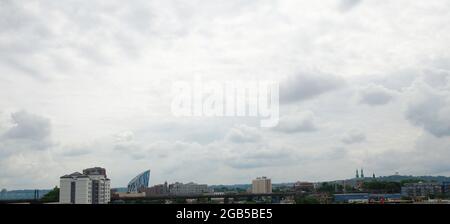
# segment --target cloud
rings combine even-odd
[[[295,76],[290,77],[286,80],[283,81],[280,85],[280,102],[285,103],[291,103],[306,100],[337,89],[343,87],[345,84],[345,80],[338,76],[320,73],[313,74],[307,73],[302,73]]]
[[[422,81],[418,81],[410,88],[410,99],[406,111],[406,117],[411,123],[424,129],[437,137],[441,137],[450,136],[450,91],[446,90],[441,91],[431,87]]]
[[[258,142],[261,140],[261,136],[257,129],[253,127],[251,127],[244,125],[239,125],[239,126],[231,128],[231,130],[226,134],[225,139],[226,141],[234,143],[245,143]]]
[[[367,157],[365,164],[377,170],[398,171],[402,174],[415,175],[447,175],[446,173],[450,172],[450,167],[448,160],[450,153],[448,149],[450,146],[450,138],[440,138],[426,132],[419,136],[415,141],[414,147],[401,150],[398,148],[392,148],[380,153],[374,153]]]
[[[56,145],[51,138],[51,124],[50,119],[23,110],[11,114],[11,123],[0,137],[0,171],[0,183],[18,187],[22,184],[25,186],[47,187],[47,184],[52,182],[48,175],[47,171],[53,169],[55,164],[53,160],[53,155],[50,154],[52,148]],[[19,175],[20,180],[16,180]]]
[[[123,186],[141,170],[152,168],[152,182],[197,180],[208,184],[248,182],[255,176],[263,174],[281,181],[294,181],[299,177],[313,181],[353,176],[354,168],[371,159],[371,165],[389,173],[402,165],[412,173],[422,169],[450,174],[443,161],[448,160],[449,114],[449,34],[450,4],[443,0],[424,5],[418,0],[379,1],[333,0],[323,2],[290,0],[276,1],[218,1],[138,0],[125,4],[120,0],[82,2],[49,0],[35,1],[0,0],[0,111],[0,181],[0,185],[9,188],[53,187],[59,176],[91,166],[105,166],[114,186]],[[170,112],[170,85],[172,80],[192,80],[197,73],[206,76],[208,80],[227,81],[260,79],[280,82],[280,126],[274,129],[258,129],[259,119],[245,117],[233,118],[174,118]],[[415,150],[414,143],[421,134],[434,138],[422,144],[424,155]],[[386,161],[391,154],[398,160],[407,156],[411,162]],[[29,111],[24,115],[17,111],[19,107]],[[358,132],[345,134],[354,127]],[[426,162],[420,159],[425,155],[430,157]],[[381,155],[384,150],[391,150],[390,154]],[[11,112],[17,113],[10,123]],[[308,115],[301,111],[315,111]],[[433,159],[440,160],[434,167]]]
[[[72,148],[70,149],[65,149],[62,155],[68,157],[75,157],[87,155],[91,153],[93,149],[81,148]]]
[[[309,111],[305,112],[302,112],[294,114],[296,115],[286,116],[281,118],[279,123],[276,127],[272,128],[277,131],[287,133],[308,132],[312,132],[317,131],[318,128],[316,123],[316,119],[313,113]]]
[[[363,1],[361,0],[340,0],[339,6],[340,10],[345,12],[350,10],[355,7]]]
[[[257,145],[253,145],[241,146],[236,146],[232,150],[233,154],[225,154],[224,163],[232,168],[241,170],[272,167],[289,166],[296,162],[300,161],[296,154],[291,149],[283,147],[268,147],[268,145]]]
[[[393,98],[395,93],[392,91],[388,89],[378,85],[371,85],[359,91],[359,103],[361,104],[365,104],[373,106],[377,106],[386,104],[390,102]]]
[[[52,142],[51,135],[51,125],[50,120],[39,115],[32,114],[26,111],[19,111],[11,114],[12,126],[9,126],[0,137],[0,155],[6,159],[12,155],[22,153],[28,153],[34,151],[45,151],[52,147],[55,143]]]
[[[134,138],[134,133],[131,131],[123,131],[125,132],[121,132],[115,135],[117,143],[118,142],[129,142],[133,140]]]
[[[438,89],[442,89],[444,90],[450,86],[450,70],[434,69],[426,69],[423,73],[421,77],[423,82],[430,86]]]
[[[341,140],[343,143],[347,144],[351,144],[360,143],[366,141],[366,137],[364,133],[353,131],[346,134],[345,135]]]
[[[50,120],[46,118],[37,115],[31,114],[25,111],[14,112],[11,116],[14,126],[7,131],[2,138],[13,139],[18,139],[39,140],[43,140],[49,137],[51,133],[51,129]]]

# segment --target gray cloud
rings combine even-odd
[[[318,128],[316,123],[316,119],[313,113],[311,112],[305,112],[303,113],[299,113],[295,115],[291,116],[286,116],[281,118],[278,125],[272,129],[274,129],[274,130],[287,133],[306,132],[312,132],[317,131]]]
[[[261,136],[257,129],[255,128],[244,125],[240,125],[231,129],[226,135],[225,138],[226,141],[236,143],[245,143],[258,142],[261,140]]]
[[[450,167],[448,160],[450,153],[448,149],[450,146],[450,138],[440,138],[430,134],[425,133],[416,139],[414,147],[409,149],[399,150],[399,148],[392,148],[380,153],[375,153],[369,156],[366,160],[366,165],[373,167],[377,170],[392,173],[392,171],[398,171],[402,174],[415,175],[429,175],[444,174],[450,172]]]
[[[343,87],[345,83],[344,79],[338,76],[321,73],[312,74],[308,73],[302,73],[295,76],[289,78],[280,84],[280,101],[283,103],[287,103],[296,102],[309,99],[320,95],[337,89]]]
[[[423,82],[427,84],[432,87],[440,89],[447,89],[447,91],[450,84],[450,70],[434,69],[428,69],[423,72],[422,76]]]
[[[62,155],[68,157],[74,157],[87,155],[91,153],[93,149],[85,148],[72,148],[70,149],[65,149]]]
[[[252,150],[240,150],[236,149],[237,154],[226,158],[225,163],[231,167],[237,169],[252,169],[264,167],[268,167],[287,166],[291,165],[296,162],[299,162],[299,158],[298,158],[288,150],[284,149],[266,148],[258,148],[258,146],[255,146],[256,148]]]
[[[352,131],[352,132],[346,134],[341,140],[343,143],[347,144],[351,144],[360,143],[366,141],[366,137],[364,133]]]
[[[363,1],[361,0],[340,0],[339,6],[340,10],[346,12],[344,11],[348,11],[355,7]]]
[[[448,116],[450,113],[450,93],[437,91],[433,89],[428,86],[421,84],[416,84],[417,90],[413,93],[412,98],[409,104],[406,111],[406,117],[415,125],[424,128],[425,130],[438,137],[450,136],[450,117]]]
[[[441,137],[450,136],[450,119],[448,115],[450,112],[450,72],[445,70],[435,69],[426,69],[420,77],[418,77],[412,85],[406,90],[409,98],[406,112],[406,118],[413,124],[422,128],[437,137]]]
[[[381,86],[375,85],[371,85],[359,91],[359,103],[363,104],[367,104],[373,106],[383,105],[388,103],[392,100],[394,96],[394,92],[385,88]]]
[[[50,120],[46,118],[37,115],[31,114],[25,111],[19,111],[21,112],[16,112],[11,115],[14,126],[7,131],[2,138],[13,139],[20,139],[39,140],[43,140],[49,137],[51,133],[51,127]]]

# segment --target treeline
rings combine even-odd
[[[345,185],[333,182],[325,182],[321,183],[317,190],[318,192],[325,193],[333,194],[340,193],[356,193],[360,192],[377,193],[401,193],[401,187],[408,183],[427,182],[420,179],[407,179],[399,181],[380,181],[375,179],[373,180],[369,180],[361,182],[359,186],[355,187],[348,184]]]

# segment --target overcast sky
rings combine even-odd
[[[366,175],[389,175],[395,173],[417,175],[450,175],[450,2],[446,0],[326,0],[322,1],[274,0],[160,0],[125,1],[105,0],[78,1],[66,0],[0,0],[0,188],[14,189],[33,188],[50,188],[58,184],[60,176],[94,166],[105,167],[114,187],[123,186],[137,174],[151,168],[150,185],[175,181],[214,184],[248,183],[257,176],[270,176],[273,182],[334,180],[354,177],[355,169],[363,167]],[[171,85],[176,80],[190,80],[199,74],[210,80],[268,79],[280,81],[280,124],[274,128],[260,128],[258,120],[247,118],[175,118],[170,111]]]

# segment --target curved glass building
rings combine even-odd
[[[150,170],[148,170],[138,175],[134,178],[128,183],[128,192],[132,192],[135,193],[139,190],[144,187],[147,188],[149,184]]]

